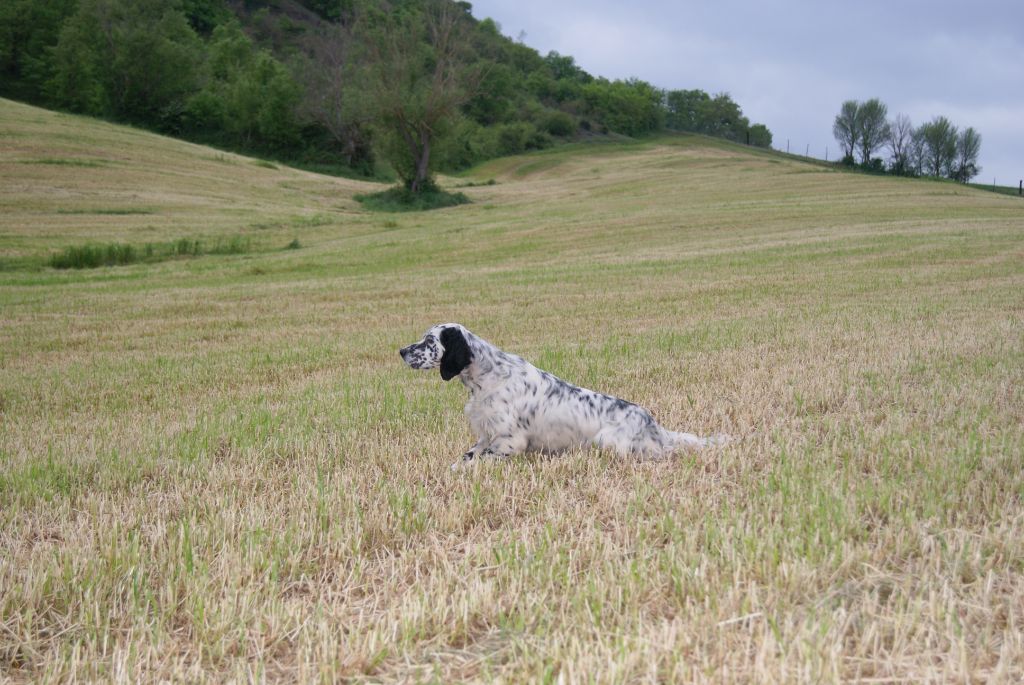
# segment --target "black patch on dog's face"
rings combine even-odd
[[[462,372],[473,361],[473,355],[461,331],[453,327],[448,327],[441,331],[439,338],[444,350],[440,365],[440,374],[443,380],[448,381]]]

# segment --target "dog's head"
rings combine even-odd
[[[440,367],[440,374],[443,380],[447,381],[459,374],[472,363],[473,356],[465,337],[465,329],[459,324],[450,323],[436,325],[429,329],[421,340],[405,347],[399,351],[403,360],[413,369],[427,370]]]

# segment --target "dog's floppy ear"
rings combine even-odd
[[[444,381],[448,381],[463,371],[472,361],[473,355],[462,333],[458,328],[450,327],[442,329],[439,337],[444,350],[440,365],[440,375]]]

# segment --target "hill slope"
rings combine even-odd
[[[0,274],[0,541],[7,563],[0,565],[0,671],[13,678],[221,681],[259,676],[271,680],[409,679],[598,682],[729,679],[822,682],[845,679],[1018,679],[1023,675],[1024,495],[1024,207],[1017,199],[931,182],[849,175],[697,137],[571,148],[494,161],[470,174],[472,205],[416,215],[368,215],[351,198],[369,185],[280,168],[127,129],[0,102],[0,250],[7,260]],[[446,467],[471,439],[460,411],[464,389],[402,367],[395,352],[437,321],[455,320],[566,379],[645,404],[669,427],[737,437],[725,449],[650,465],[583,450],[553,460],[532,456],[452,475]],[[131,243],[238,236],[252,241],[252,251],[83,270],[44,267],[46,254],[90,240]]]

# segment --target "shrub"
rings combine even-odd
[[[502,155],[511,155],[523,152],[526,148],[526,140],[533,126],[529,124],[520,122],[501,126],[498,130],[498,152]]]
[[[518,122],[498,127],[498,155],[509,155],[518,154],[530,150],[543,149],[551,146],[553,141],[548,133],[538,130],[532,123]]]
[[[355,199],[368,209],[373,211],[392,212],[422,211],[466,204],[472,202],[463,192],[451,193],[436,188],[431,190],[415,193],[403,186],[396,186],[381,192],[370,194],[356,195]]]
[[[569,114],[559,111],[551,111],[543,117],[541,128],[551,135],[556,136],[563,137],[572,135],[576,131],[576,126],[574,120]]]
[[[861,165],[861,168],[865,171],[873,173],[885,173],[885,166],[883,160],[879,158],[872,158],[869,162]]]

